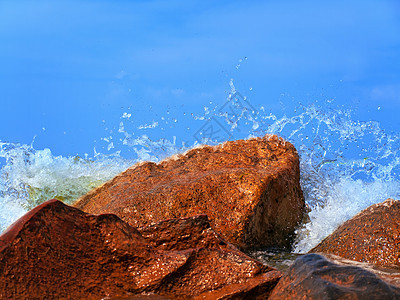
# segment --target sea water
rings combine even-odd
[[[381,202],[390,197],[400,200],[400,139],[398,135],[386,133],[377,122],[354,120],[350,111],[330,107],[331,100],[325,101],[323,105],[300,105],[292,111],[279,116],[268,111],[263,107],[254,107],[235,87],[232,79],[230,85],[231,90],[224,104],[204,107],[204,113],[199,115],[192,114],[191,118],[199,123],[198,130],[193,134],[194,140],[178,145],[177,138],[153,140],[149,135],[140,134],[141,129],[160,131],[159,122],[153,120],[134,129],[128,129],[129,121],[132,112],[123,112],[117,123],[119,139],[107,134],[103,139],[107,154],[94,151],[94,155],[62,157],[53,155],[50,149],[35,149],[34,144],[28,145],[0,141],[0,231],[4,230],[14,221],[30,209],[51,198],[57,198],[69,204],[88,191],[113,177],[135,163],[144,160],[158,161],[168,156],[185,151],[202,143],[213,144],[236,138],[247,138],[269,134],[277,134],[293,143],[300,154],[301,184],[309,210],[308,219],[296,230],[296,238],[293,248],[293,253],[305,253],[315,246],[339,225],[370,205]],[[125,157],[118,151],[111,150],[123,147],[134,151],[135,156]],[[161,116],[160,123],[165,121],[166,117]],[[214,135],[209,131],[214,128]]]

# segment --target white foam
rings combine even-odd
[[[71,203],[80,196],[86,193],[93,188],[108,180],[128,167],[133,161],[125,160],[119,157],[106,156],[98,155],[97,159],[85,159],[78,157],[71,157],[53,156],[49,149],[35,150],[32,146],[7,143],[0,143],[0,157],[6,158],[6,162],[0,171],[0,230],[4,230],[9,225],[28,210],[41,203],[52,198],[57,198],[67,203]]]
[[[306,253],[318,244],[324,238],[330,234],[340,225],[355,215],[362,210],[373,204],[381,202],[387,199],[389,195],[398,194],[400,189],[400,183],[394,180],[390,181],[378,180],[368,183],[361,180],[354,180],[351,178],[342,178],[336,183],[319,187],[325,190],[326,195],[323,202],[314,206],[309,214],[310,221],[297,230],[297,239],[294,251],[300,253]]]

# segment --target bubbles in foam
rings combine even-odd
[[[400,183],[395,180],[388,181],[384,180],[378,180],[371,182],[366,182],[359,179],[355,180],[350,177],[339,178],[338,181],[333,183],[325,182],[325,186],[321,185],[319,193],[324,194],[323,201],[319,201],[319,203],[313,206],[309,214],[310,221],[297,230],[297,241],[295,245],[295,252],[302,253],[307,252],[317,245],[320,241],[331,233],[341,224],[355,215],[362,210],[375,203],[381,202],[389,197],[389,195],[394,195],[398,198],[400,195]]]
[[[52,198],[56,198],[70,204],[79,197],[100,184],[111,178],[131,165],[132,161],[125,160],[117,156],[105,156],[100,154],[94,159],[76,157],[70,157],[54,156],[49,149],[39,150],[35,150],[32,146],[9,143],[0,143],[0,157],[4,158],[6,162],[0,171],[0,230],[4,230],[9,225],[28,210],[43,202]]]

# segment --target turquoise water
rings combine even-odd
[[[192,130],[187,132],[190,137],[184,143],[182,138],[162,139],[154,139],[152,134],[158,135],[166,124],[178,124],[185,127],[186,118],[182,120],[167,113],[158,119],[133,128],[130,120],[136,112],[129,110],[121,112],[120,119],[106,121],[110,124],[114,123],[117,130],[106,130],[103,139],[105,153],[98,152],[95,148],[93,155],[64,157],[53,155],[51,149],[35,149],[34,140],[31,145],[8,142],[0,142],[0,231],[4,230],[14,221],[31,208],[51,198],[55,198],[70,203],[96,186],[106,181],[136,162],[146,160],[158,161],[170,155],[184,151],[202,143],[215,144],[226,140],[256,136],[262,136],[268,133],[278,134],[293,143],[301,156],[301,183],[309,209],[309,221],[298,228],[296,241],[293,246],[294,252],[303,253],[309,250],[330,233],[340,224],[368,206],[390,197],[400,199],[400,185],[399,174],[400,168],[399,135],[386,133],[378,122],[353,120],[352,111],[336,108],[330,99],[320,103],[304,106],[300,105],[292,111],[286,111],[280,115],[273,114],[263,107],[256,107],[235,88],[234,81],[230,80],[230,93],[223,105],[208,105],[201,114],[189,114]],[[131,153],[128,157],[120,153]]]

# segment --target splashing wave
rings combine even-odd
[[[400,139],[398,135],[390,135],[380,128],[379,123],[371,121],[364,122],[352,120],[351,112],[329,108],[329,104],[322,108],[315,105],[299,106],[290,116],[284,115],[279,117],[271,113],[266,113],[265,108],[254,108],[236,89],[231,79],[231,91],[225,104],[213,108],[205,107],[203,116],[193,116],[194,121],[203,123],[213,121],[223,126],[227,134],[226,139],[245,138],[264,135],[268,133],[277,134],[292,142],[298,150],[301,160],[301,183],[309,209],[308,221],[297,229],[297,237],[294,247],[295,252],[306,252],[316,245],[340,224],[371,204],[383,201],[388,197],[400,198],[400,183],[398,175],[400,170]],[[120,123],[118,133],[123,136],[119,147],[129,147],[136,155],[136,159],[127,159],[120,156],[118,151],[110,155],[97,153],[91,158],[53,156],[49,149],[35,150],[33,146],[10,143],[0,143],[0,156],[5,162],[0,171],[0,229],[4,230],[11,222],[36,205],[50,198],[57,198],[70,203],[96,186],[104,182],[138,161],[147,160],[157,161],[199,144],[194,140],[191,145],[177,146],[176,138],[153,140],[147,135],[136,137]],[[157,121],[153,121],[152,126],[144,125],[143,128],[158,131]],[[221,142],[203,136],[202,142],[211,144]],[[121,118],[128,119],[128,113],[124,113]],[[108,143],[113,139],[110,137],[103,140]]]

